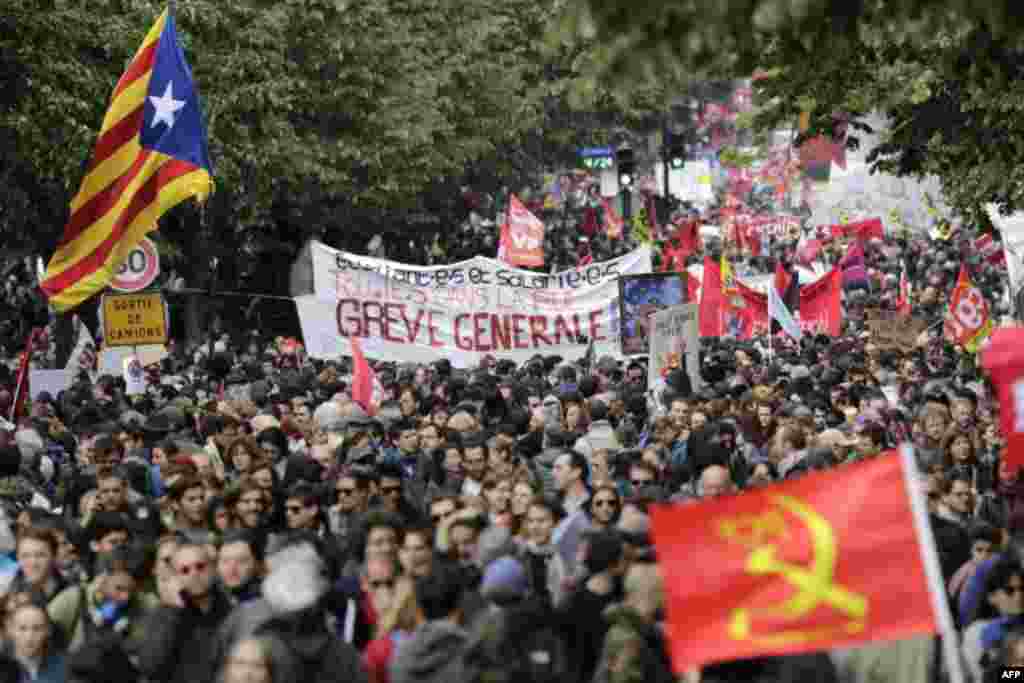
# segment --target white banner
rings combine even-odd
[[[480,257],[440,267],[413,266],[334,250],[320,243],[312,243],[315,294],[295,298],[308,354],[316,358],[335,358],[349,353],[348,336],[362,337],[366,356],[401,362],[427,362],[446,357],[457,367],[474,366],[485,354],[522,363],[537,354],[558,355],[568,360],[583,356],[592,337],[597,354],[618,355],[618,276],[651,272],[651,249],[643,247],[620,258],[553,274],[516,269],[494,259]]]

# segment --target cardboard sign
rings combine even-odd
[[[684,369],[688,373],[693,391],[698,391],[703,385],[699,369],[699,335],[698,324],[699,306],[695,304],[684,304],[671,307],[653,314],[653,327],[650,339],[650,370],[648,374],[649,389],[655,390],[663,386],[669,373],[677,369]]]
[[[134,346],[148,344],[166,344],[168,337],[168,320],[167,307],[162,294],[155,292],[111,295],[103,295],[103,325],[105,346]]]
[[[878,345],[884,347],[895,347],[902,350],[913,350],[916,346],[921,333],[928,329],[928,322],[922,319],[904,315],[892,311],[875,308],[865,308],[865,326],[871,333],[873,341]]]

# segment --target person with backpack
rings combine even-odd
[[[631,566],[624,581],[625,599],[622,603],[609,607],[606,613],[609,626],[600,660],[594,679],[594,683],[674,683],[675,679],[668,655],[666,640],[657,623],[657,616],[664,606],[664,582],[655,563],[639,562]]]
[[[440,565],[428,576],[418,579],[415,585],[416,599],[423,617],[421,623],[412,634],[400,642],[390,667],[390,683],[450,683],[463,680],[463,661],[462,654],[469,639],[467,632],[461,626],[461,603],[464,583],[460,572],[446,565]]]
[[[554,624],[554,614],[546,601],[532,594],[527,568],[513,556],[503,556],[490,563],[485,569],[480,591],[488,606],[475,622],[463,655],[464,681],[471,683],[560,683],[569,679],[570,670],[567,646]]]
[[[130,650],[142,642],[144,617],[159,604],[154,596],[145,592],[143,586],[148,573],[145,554],[134,547],[120,547],[100,556],[96,564],[96,577],[91,583],[70,586],[57,595],[48,605],[48,612],[53,623],[60,628],[71,651],[75,651],[84,645],[102,636],[116,636],[124,640]]]

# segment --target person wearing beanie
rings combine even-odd
[[[588,681],[592,679],[608,627],[604,614],[609,606],[622,600],[621,580],[626,568],[623,540],[616,531],[601,531],[584,534],[581,551],[586,580],[573,591],[559,610],[560,622],[564,625],[563,636],[572,655],[570,665],[573,676],[571,680]]]
[[[529,580],[525,569],[519,560],[509,555],[505,555],[494,560],[485,567],[480,588],[481,595],[487,602],[499,607],[506,607],[520,602],[526,598],[529,592]]]
[[[463,656],[464,681],[557,681],[568,680],[570,656],[567,645],[558,631],[556,621],[548,605],[531,595],[527,570],[519,560],[511,556],[503,556],[490,563],[485,569],[480,593],[488,603],[488,609],[475,620]]]

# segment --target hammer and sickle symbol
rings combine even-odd
[[[767,645],[782,646],[859,632],[864,629],[869,606],[866,597],[835,583],[834,577],[837,561],[837,548],[833,531],[829,523],[811,507],[796,498],[781,495],[772,497],[778,507],[752,519],[725,521],[718,524],[719,533],[723,538],[752,548],[745,569],[753,575],[775,575],[786,581],[795,591],[790,597],[773,606],[756,608],[737,608],[733,612],[729,628],[730,637],[739,640],[753,639]],[[814,559],[806,566],[788,562],[777,557],[777,546],[769,541],[788,537],[780,510],[787,512],[803,523],[810,535]],[[847,618],[842,625],[785,630],[765,636],[752,635],[752,620],[758,615],[792,623],[806,617],[822,603]]]

